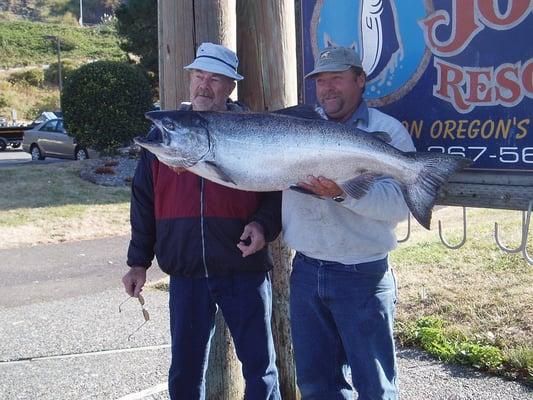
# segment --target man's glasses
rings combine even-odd
[[[150,317],[148,311],[144,308],[145,302],[144,298],[140,293],[137,298],[142,308],[142,313],[144,318],[144,322],[133,331],[128,337],[128,342],[134,334],[138,331],[149,321]],[[129,297],[120,304],[118,308],[119,308],[119,313],[123,312],[122,311],[122,306],[128,301],[134,297]]]

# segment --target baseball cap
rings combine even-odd
[[[353,49],[339,46],[329,46],[322,51],[315,62],[315,68],[304,77],[307,78],[313,78],[318,74],[325,72],[339,72],[348,70],[351,66],[362,68],[362,64],[360,58]]]
[[[184,69],[195,69],[220,74],[236,80],[242,80],[243,76],[237,73],[238,59],[235,53],[231,50],[221,45],[205,42],[200,45],[197,50],[196,57],[192,63],[184,67]]]

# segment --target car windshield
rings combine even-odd
[[[62,118],[62,112],[42,112],[40,116],[35,119],[34,124],[38,124],[46,121],[49,120],[60,118]]]
[[[57,120],[51,120],[53,121],[49,121],[43,125],[40,129],[41,131],[54,132],[56,131],[56,126],[58,122]]]

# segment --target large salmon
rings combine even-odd
[[[470,160],[457,156],[434,153],[405,153],[388,144],[390,137],[385,133],[369,133],[350,126],[321,119],[313,112],[298,106],[279,112],[291,114],[304,112],[305,118],[275,113],[250,113],[171,111],[156,111],[145,114],[160,129],[160,137],[135,138],[136,143],[155,154],[160,161],[170,166],[184,167],[194,173],[207,179],[229,187],[251,191],[274,191],[292,188],[298,190],[297,182],[306,180],[309,175],[326,177],[335,181],[350,196],[360,198],[370,189],[373,179],[378,175],[393,177],[401,186],[405,200],[414,218],[429,230],[432,209],[439,189],[451,175],[470,164]]]

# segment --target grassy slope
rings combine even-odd
[[[462,221],[461,208],[447,207],[434,213],[432,232],[428,232],[416,224],[409,240],[398,247],[390,256],[398,276],[399,290],[398,326],[400,339],[412,343],[414,338],[404,336],[409,329],[401,329],[425,317],[434,317],[443,323],[443,329],[436,330],[449,338],[459,338],[459,342],[467,341],[484,346],[493,346],[499,349],[504,357],[503,365],[492,372],[513,373],[533,385],[533,267],[524,260],[521,254],[509,254],[502,251],[496,246],[493,235],[495,221],[499,224],[501,241],[508,247],[516,247],[520,241],[520,213],[516,211],[477,209],[467,209],[467,240],[464,246],[456,250],[448,249],[439,242],[437,224],[438,220],[442,220],[444,237],[451,244],[459,243],[462,235]],[[438,357],[445,358],[447,349],[434,352]],[[405,223],[397,230],[400,238],[405,234]],[[529,238],[528,252],[533,255],[533,239]],[[420,340],[414,340],[419,345]]]
[[[35,65],[38,69],[43,64],[57,63],[56,43],[44,38],[48,35],[59,36],[64,45],[62,45],[61,56],[62,60],[73,60],[79,63],[92,59],[125,60],[125,53],[118,47],[118,40],[113,29],[107,25],[93,28],[81,28],[67,25],[22,21],[0,21],[0,68],[10,68],[28,65]],[[17,110],[19,121],[31,121],[44,110],[53,110],[59,108],[59,95],[57,86],[50,86],[36,87],[18,83],[14,84],[8,82],[9,72],[0,72],[0,116],[9,117],[12,109]]]
[[[64,43],[61,53],[63,59],[85,60],[90,59],[107,59],[118,60],[125,59],[125,55],[118,45],[118,40],[113,29],[108,27],[82,28],[65,25],[23,21],[0,21],[0,68],[8,68],[20,66],[46,64],[57,61],[57,55],[54,42],[44,38],[48,35],[58,36]]]
[[[12,84],[3,78],[3,74],[0,73],[0,116],[8,117],[11,121],[11,109],[17,110],[17,118],[19,122],[30,122],[43,111],[57,110],[59,107],[59,92],[57,87],[50,86],[36,87],[23,84]]]

